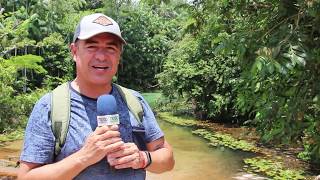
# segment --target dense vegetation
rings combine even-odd
[[[0,104],[0,131],[4,132],[19,126],[23,127],[35,101],[42,94],[64,81],[71,80],[74,76],[74,64],[69,54],[68,45],[71,41],[75,25],[83,15],[95,12],[104,12],[117,20],[122,28],[124,36],[128,43],[124,51],[116,81],[126,86],[145,91],[160,89],[169,100],[162,103],[178,104],[188,106],[197,117],[214,121],[252,126],[257,128],[263,142],[282,146],[291,145],[304,146],[304,152],[300,153],[300,157],[320,163],[320,123],[317,118],[320,112],[320,75],[319,47],[320,0],[268,0],[238,0],[234,1],[218,0],[195,0],[186,2],[182,0],[143,0],[139,1],[121,0],[23,0],[19,1],[9,0],[4,2],[0,0]]]
[[[320,1],[289,1],[285,0],[277,1],[204,1],[196,1],[188,8],[190,12],[182,37],[168,54],[164,67],[164,71],[158,75],[162,88],[167,96],[186,96],[192,103],[193,108],[200,118],[210,118],[216,121],[245,123],[256,128],[261,135],[264,142],[272,142],[279,145],[298,144],[303,143],[306,151],[299,156],[319,163],[320,157],[320,123],[318,119],[320,107],[319,94],[319,52],[319,25]]]

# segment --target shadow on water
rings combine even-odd
[[[148,180],[162,180],[166,179],[181,180],[189,179],[204,180],[224,180],[235,179],[232,177],[238,176],[244,164],[243,165],[242,159],[255,156],[254,154],[231,150],[231,149],[221,147],[217,148],[213,148],[208,146],[206,141],[202,138],[192,134],[190,129],[177,126],[160,120],[159,123],[163,131],[164,131],[166,140],[173,146],[175,159],[176,163],[173,170],[160,175],[156,175],[151,173],[148,174]]]

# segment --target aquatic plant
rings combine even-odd
[[[234,138],[230,135],[229,134],[215,133],[205,129],[197,129],[193,131],[192,132],[192,133],[200,136],[208,140],[209,140],[209,145],[214,146],[225,146],[235,150],[240,150],[250,152],[259,152],[259,150],[255,145],[244,140],[239,140]],[[189,118],[185,117],[180,117],[174,116],[170,113],[166,112],[162,112],[158,114],[160,118],[170,123],[176,124],[177,125],[186,126],[188,127],[197,126],[198,122],[194,119]]]
[[[25,130],[18,128],[20,129],[13,130],[15,131],[10,131],[10,133],[8,133],[0,134],[0,145],[2,145],[2,143],[9,141],[15,141],[13,140],[23,139],[24,131]]]
[[[240,150],[250,152],[259,152],[259,150],[255,145],[244,140],[239,140],[232,137],[231,135],[227,134],[218,133],[214,133],[205,129],[199,129],[192,131],[192,133],[200,136],[208,140],[209,140],[209,145],[214,146],[218,146],[222,145],[235,150]]]
[[[244,159],[244,163],[248,165],[244,167],[247,172],[258,173],[262,173],[270,177],[275,180],[284,180],[288,179],[293,180],[299,180],[306,179],[303,175],[304,172],[302,170],[298,170],[286,169],[280,161],[274,162],[276,161],[266,159],[262,157],[257,157],[253,158],[250,158]]]
[[[186,117],[181,117],[173,116],[171,113],[167,112],[162,112],[158,114],[159,117],[164,120],[170,123],[176,124],[181,126],[185,126],[189,127],[198,125],[197,124],[197,121],[193,119]]]

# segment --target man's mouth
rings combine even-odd
[[[98,69],[105,70],[109,68],[108,66],[92,66],[93,68]]]

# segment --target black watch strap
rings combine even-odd
[[[145,152],[147,156],[148,162],[146,166],[144,167],[146,168],[151,165],[152,161],[151,155],[149,151],[145,151]]]

